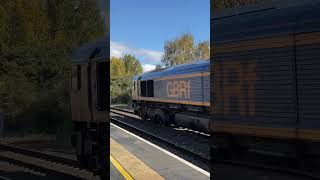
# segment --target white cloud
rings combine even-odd
[[[143,72],[151,71],[155,69],[157,67],[154,65],[148,64],[144,64],[143,66],[142,64]]]
[[[161,58],[163,54],[162,52],[158,51],[151,50],[140,48],[133,48],[126,45],[122,43],[111,41],[110,40],[111,58],[112,56],[116,57],[120,57],[126,54],[130,54],[135,56],[139,58],[142,63],[142,64],[147,63],[150,65],[153,64],[158,64],[161,62]]]

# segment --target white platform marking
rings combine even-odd
[[[185,164],[201,173],[207,176],[208,177],[210,177],[210,173],[206,171],[201,168],[200,168],[189,162],[170,152],[150,142],[124,129],[112,123],[109,123],[113,126],[125,132],[142,141],[163,152],[168,155]]]

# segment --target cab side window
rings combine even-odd
[[[154,85],[153,80],[148,80],[147,83],[147,96],[150,97],[154,97]]]
[[[146,81],[142,81],[140,82],[141,96],[144,97],[154,97],[154,84],[153,80],[150,80]]]
[[[141,95],[142,97],[146,97],[147,95],[147,81],[141,81],[140,84]]]

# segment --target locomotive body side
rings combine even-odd
[[[319,16],[320,5],[318,4],[311,7],[310,5],[278,9],[271,9],[215,19],[211,19],[214,34],[211,38],[211,51],[213,63],[211,65],[211,96],[214,103],[213,114],[214,120],[210,122],[210,130],[220,137],[224,138],[229,147],[241,146],[248,148],[258,148],[268,152],[275,152],[286,156],[297,157],[304,153],[313,153],[311,149],[319,149],[319,143],[311,143],[320,141],[320,124],[314,120],[320,115],[313,107],[319,107],[319,101],[315,102],[312,98],[317,98],[318,83],[320,79],[317,73],[320,69],[315,59],[319,57],[317,50],[319,46]],[[239,143],[231,146],[231,141]]]
[[[208,62],[202,62],[204,63],[186,65],[182,66],[173,67],[165,71],[151,74],[147,74],[141,77],[140,82],[140,93],[139,97],[141,100],[148,101],[162,102],[166,103],[181,104],[198,106],[202,106],[209,107],[209,91],[205,90],[208,89],[203,86],[209,82],[209,75],[210,75],[208,70],[209,64]],[[141,89],[141,83],[144,83],[145,81],[147,85],[146,90],[147,94],[144,94]],[[149,90],[154,93],[150,93],[148,88],[149,86],[154,88]]]
[[[137,98],[134,100],[133,105],[138,115],[144,118],[156,119],[159,115],[165,122],[174,123],[196,129],[200,127],[204,129],[208,129],[208,120],[192,122],[195,120],[190,120],[190,122],[179,121],[176,114],[189,112],[189,114],[208,115],[209,103],[210,96],[209,91],[209,61],[203,61],[194,63],[176,66],[161,71],[146,73],[136,78],[138,87],[136,92]]]

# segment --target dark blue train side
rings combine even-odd
[[[133,99],[133,109],[138,115],[145,119],[149,118],[153,120],[165,123],[165,124],[172,123],[177,124],[191,128],[208,131],[208,115],[210,104],[210,75],[209,70],[210,66],[210,62],[208,61],[198,61],[191,63],[172,67],[158,71],[148,72],[134,78],[132,95]],[[205,117],[199,119],[197,115],[201,115]],[[185,117],[185,113],[189,114],[187,120]],[[197,114],[194,118],[190,114]]]
[[[219,140],[225,139],[217,146],[232,149],[257,149],[274,154],[296,158],[316,155],[320,158],[320,92],[320,5],[319,1],[312,1],[313,3],[290,7],[281,7],[271,6],[258,10],[238,10],[228,15],[214,14],[211,20],[211,62],[211,100],[212,112],[214,119],[210,125],[210,129]]]

